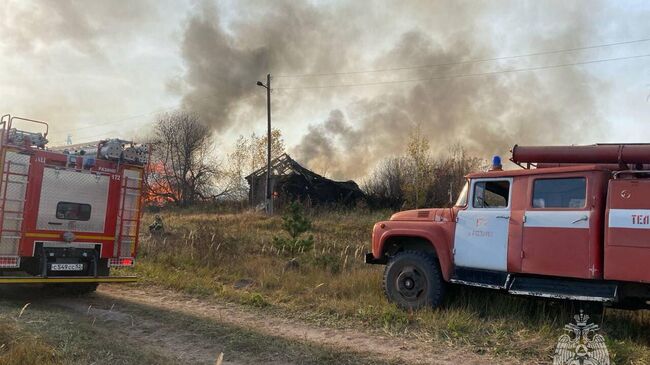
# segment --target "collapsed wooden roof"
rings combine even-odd
[[[307,197],[315,203],[322,202],[338,202],[351,203],[364,196],[363,192],[355,182],[351,180],[347,181],[335,181],[322,176],[302,166],[285,153],[271,161],[271,176],[274,181],[275,191],[282,191],[294,198],[300,199]],[[253,183],[257,184],[258,179],[265,179],[267,168],[264,166],[245,177],[250,187]]]

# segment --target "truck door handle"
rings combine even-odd
[[[587,217],[586,215],[572,222],[572,224],[579,223],[577,222],[583,221],[587,221],[588,219],[588,215]]]
[[[498,216],[496,216],[496,218],[503,219],[510,219],[510,216],[506,216],[500,215]]]

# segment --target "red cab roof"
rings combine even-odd
[[[467,178],[487,178],[508,177],[552,174],[563,173],[598,171],[612,171],[600,165],[580,165],[560,167],[533,169],[527,169],[505,170],[481,172],[477,172],[466,175]]]

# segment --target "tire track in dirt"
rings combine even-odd
[[[63,298],[51,299],[46,302],[74,312],[80,315],[87,320],[91,320],[94,328],[105,327],[117,335],[126,337],[137,343],[155,348],[157,352],[175,363],[188,364],[214,364],[220,352],[219,344],[208,340],[197,334],[157,320],[145,317],[131,311],[123,311],[119,305],[105,309],[100,307],[104,301],[100,298],[84,297],[86,298]],[[248,364],[236,361],[224,361],[222,365],[246,365]],[[277,363],[276,365],[291,365],[293,364]]]
[[[149,288],[101,285],[97,296],[103,296],[109,299],[136,303],[161,310],[172,310],[202,318],[211,321],[241,327],[265,335],[279,337],[293,341],[301,341],[328,347],[340,351],[354,352],[382,360],[408,364],[447,365],[459,364],[470,365],[500,364],[507,365],[517,364],[509,360],[499,360],[446,346],[438,347],[413,338],[406,339],[373,334],[355,329],[336,329],[322,327],[297,320],[272,316],[270,314],[252,310],[233,304],[201,299],[173,291],[159,288]],[[163,336],[165,329],[160,329],[155,337]],[[175,332],[179,329],[168,329]]]

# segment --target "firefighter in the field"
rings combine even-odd
[[[164,233],[164,225],[161,216],[157,215],[155,217],[155,221],[151,224],[149,226],[149,231],[151,234],[155,234],[159,235],[163,233]]]

